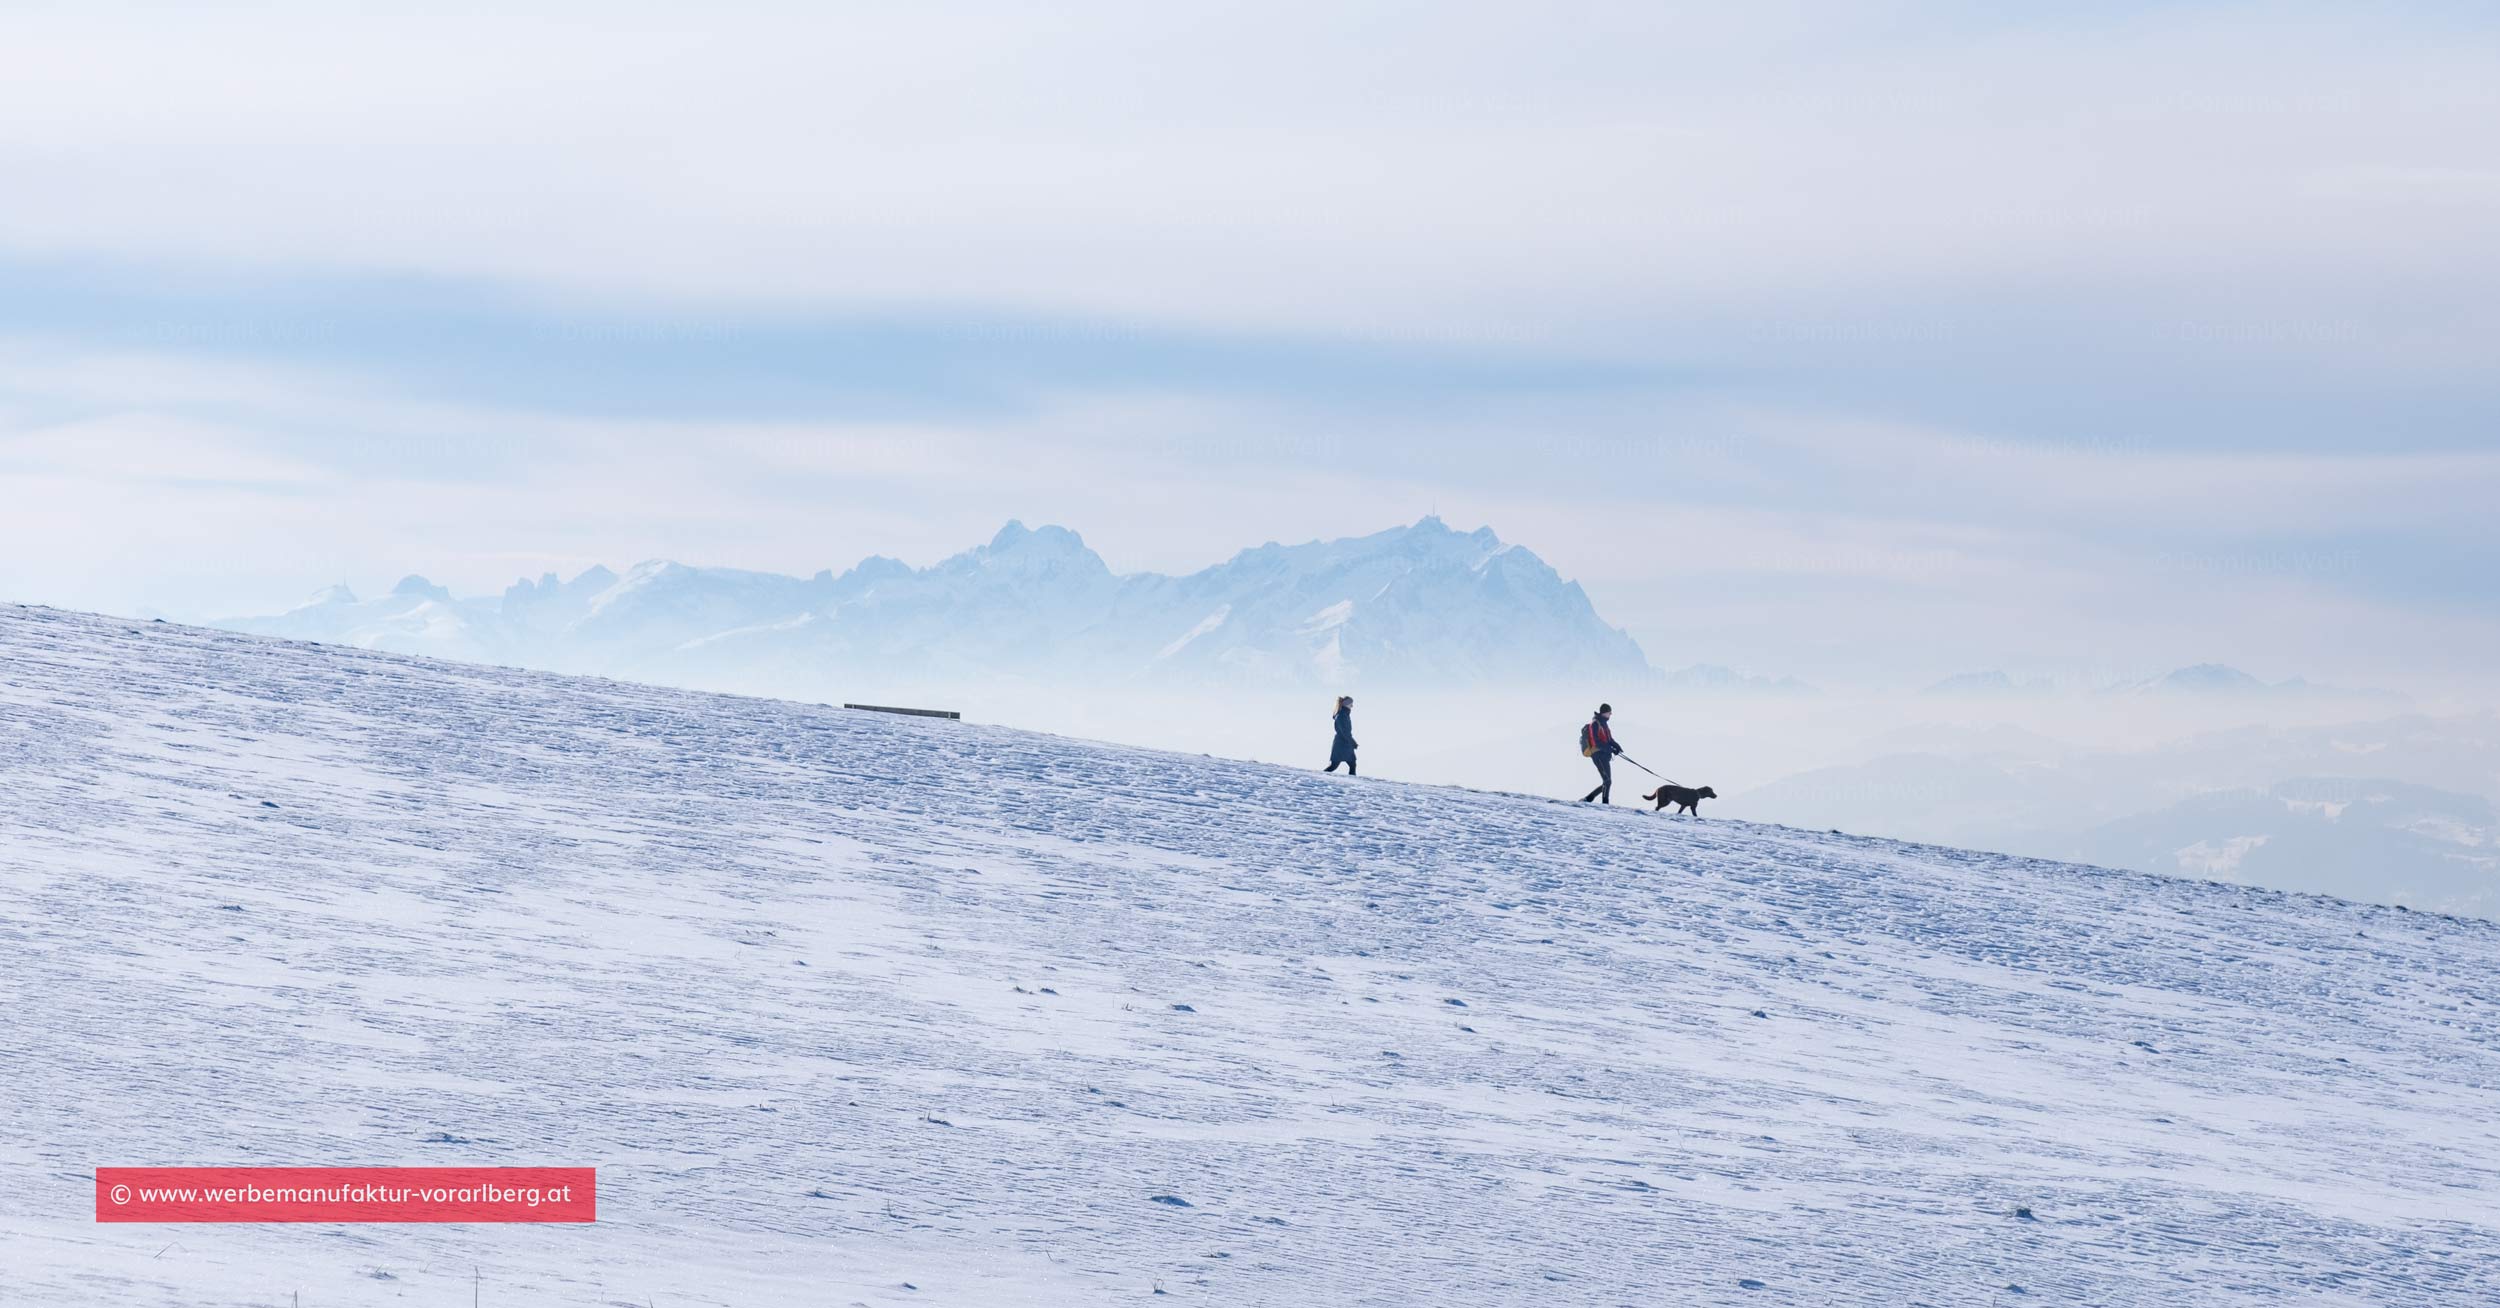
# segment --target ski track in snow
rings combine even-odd
[[[2500,928],[2469,920],[1872,839],[1341,777],[952,723],[423,660],[17,607],[0,614],[0,1304],[453,1304],[515,1304],[1067,1304],[1150,1296],[1222,1304],[2464,1304],[2500,1302]],[[597,1165],[596,1226],[119,1226],[92,1222],[93,1167],[207,1165]]]

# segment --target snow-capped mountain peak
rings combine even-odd
[[[390,592],[395,597],[414,599],[429,599],[448,602],[452,597],[446,588],[434,584],[419,574],[409,574],[401,579]]]
[[[351,588],[344,584],[333,584],[315,593],[290,613],[330,606],[352,605],[359,602]]]
[[[1107,565],[1073,530],[1051,524],[1032,530],[1012,519],[987,544],[942,562],[935,571],[942,573],[973,571],[1028,580],[1064,577],[1091,583],[1108,580],[1112,575]]]

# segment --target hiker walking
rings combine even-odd
[[[1611,804],[1611,763],[1614,756],[1624,752],[1610,731],[1611,704],[1601,703],[1589,723],[1581,729],[1582,753],[1592,760],[1601,778],[1600,784],[1585,796],[1581,802],[1597,801]]]
[[[1332,774],[1341,763],[1345,767],[1349,776],[1356,775],[1356,755],[1357,743],[1352,734],[1351,721],[1352,695],[1341,695],[1337,700],[1333,716],[1334,736],[1329,764],[1325,770]]]

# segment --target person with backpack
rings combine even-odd
[[[1589,723],[1583,726],[1580,734],[1582,754],[1592,760],[1601,778],[1600,784],[1585,796],[1581,802],[1598,801],[1611,804],[1611,763],[1614,756],[1623,753],[1623,748],[1615,740],[1610,729],[1611,705],[1601,703]]]
[[[1333,773],[1340,764],[1344,765],[1349,776],[1356,776],[1356,755],[1357,743],[1352,735],[1351,720],[1352,695],[1341,695],[1337,700],[1333,716],[1334,736],[1330,760],[1325,772]]]

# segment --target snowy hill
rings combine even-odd
[[[1468,685],[1495,682],[1653,676],[1633,639],[1600,619],[1584,592],[1525,549],[1503,543],[1489,528],[1462,534],[1431,518],[1364,537],[1291,546],[1268,544],[1191,575],[1116,574],[1071,530],[1010,523],[987,544],[919,570],[885,557],[807,579],[654,561],[618,575],[600,567],[564,582],[551,574],[489,599],[456,600],[421,577],[408,577],[386,598],[364,602],[337,586],[287,614],[221,623],[235,630],[453,658],[837,699],[863,679],[888,684],[899,667],[933,680],[1008,676],[1077,683],[1315,687]]]
[[[505,1304],[1074,1304],[1133,1298],[1220,1304],[2470,1304],[2500,1300],[2500,927],[2393,909],[1845,836],[1337,777],[990,728],[481,667],[24,608],[0,608],[0,1042],[11,1102],[0,1129],[0,1299],[50,1305],[452,1304]],[[88,1216],[100,1164],[595,1164],[601,1220],[589,1227],[98,1226]]]

